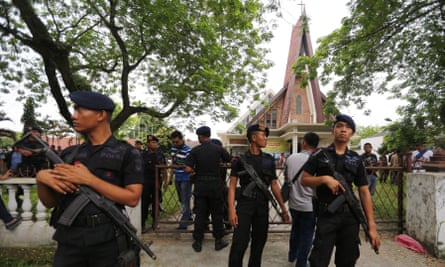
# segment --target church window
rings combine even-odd
[[[297,96],[296,97],[296,113],[297,115],[301,115],[302,113],[302,103],[301,96],[299,95]]]
[[[277,127],[277,109],[271,109],[266,115],[266,126],[272,129],[278,128]]]

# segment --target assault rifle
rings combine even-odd
[[[136,235],[137,230],[131,223],[128,217],[124,215],[120,209],[116,206],[114,202],[102,196],[88,186],[80,185],[79,195],[74,200],[65,210],[58,222],[63,225],[68,226],[72,224],[79,213],[89,202],[91,202],[104,212],[131,240],[136,246],[143,250],[155,261],[156,256],[149,247],[150,242],[148,245],[143,243]],[[43,147],[41,153],[45,154],[50,161],[55,164],[61,164],[65,162],[52,150],[48,146],[45,142],[31,132],[28,132],[22,139],[30,135],[34,137]]]
[[[279,208],[277,203],[275,199],[271,193],[268,188],[261,179],[255,170],[252,166],[253,165],[248,164],[244,157],[244,155],[240,155],[239,158],[244,167],[245,171],[238,173],[238,175],[242,175],[246,173],[250,176],[251,180],[251,181],[243,191],[242,194],[243,195],[247,197],[253,197],[254,195],[254,191],[255,187],[258,187],[266,196],[270,201],[272,205],[276,211],[280,216],[280,217],[284,219],[282,211]]]
[[[346,189],[343,193],[335,198],[327,207],[327,211],[331,213],[335,213],[338,209],[346,203],[348,206],[352,214],[362,227],[368,240],[371,242],[371,237],[369,233],[369,227],[366,219],[362,211],[359,201],[353,192],[343,175],[336,171],[330,158],[325,151],[322,151],[324,156],[324,161],[318,157],[317,158],[328,165],[332,173],[332,176]],[[372,246],[376,254],[379,254],[379,250],[376,246]]]

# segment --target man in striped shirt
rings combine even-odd
[[[189,174],[185,171],[183,167],[177,167],[173,169],[175,177],[175,184],[178,195],[179,200],[182,206],[182,215],[178,229],[186,230],[189,222],[193,220],[192,218],[190,206],[190,201],[192,189],[192,184],[189,178]],[[185,166],[185,160],[189,153],[190,153],[191,149],[188,145],[186,145],[183,139],[183,135],[179,130],[175,130],[170,137],[172,144],[171,152],[172,160],[172,164],[178,166]]]

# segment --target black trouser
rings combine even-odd
[[[209,178],[203,179],[197,177],[195,181],[194,190],[194,202],[195,206],[194,208],[196,215],[194,223],[194,227],[193,236],[194,240],[201,241],[204,236],[204,232],[206,228],[206,223],[208,216],[208,211],[211,214],[214,238],[219,239],[223,237],[225,233],[223,218],[223,209],[224,203],[222,181],[217,176],[214,180]]]
[[[317,218],[316,231],[313,246],[309,260],[311,267],[328,267],[334,246],[336,247],[335,258],[335,263],[337,267],[350,267],[354,266],[359,256],[359,246],[360,242],[359,237],[359,225],[353,214],[348,211],[342,211],[332,214],[325,212],[321,213]]]
[[[154,221],[155,213],[155,185],[154,181],[152,182],[147,182],[147,180],[144,184],[141,199],[141,224],[143,228],[148,217],[148,211],[150,203],[152,205],[151,214],[151,215]]]
[[[257,267],[261,266],[261,259],[263,251],[267,238],[269,221],[268,220],[268,201],[262,200],[260,201],[243,197],[238,201],[237,205],[238,227],[234,229],[229,258],[229,267],[241,267],[242,265],[243,257],[250,241],[250,237],[252,238],[249,262],[248,267]]]

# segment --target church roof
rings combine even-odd
[[[290,121],[290,113],[292,100],[295,94],[295,86],[301,87],[299,85],[300,79],[292,72],[292,66],[297,60],[299,56],[313,56],[313,50],[309,30],[308,19],[304,11],[297,22],[293,27],[290,43],[287,63],[283,85],[279,92],[271,99],[269,107],[265,107],[262,111],[257,113],[250,122],[255,124],[259,118],[271,107],[282,100],[283,103],[279,105],[281,110],[280,123],[278,124],[282,126]],[[313,123],[323,123],[325,119],[322,106],[326,99],[325,95],[321,92],[318,79],[315,78],[309,82],[308,90],[311,91],[307,93],[308,101],[314,102],[309,104],[313,107],[311,116],[314,118],[310,120]]]

